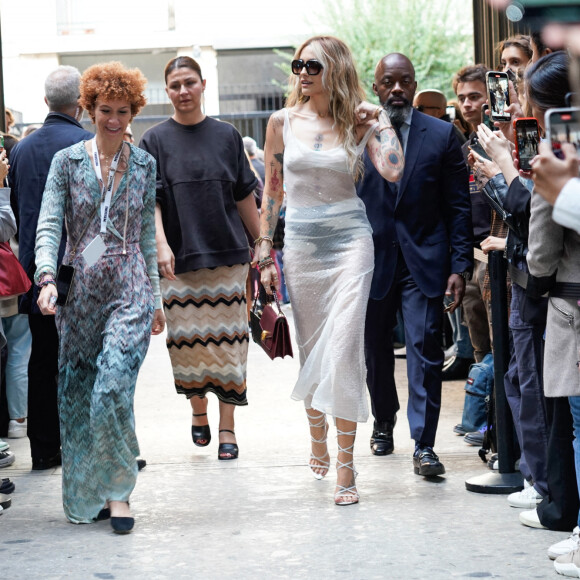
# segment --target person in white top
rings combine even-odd
[[[404,169],[404,157],[400,143],[383,108],[366,102],[349,48],[339,39],[327,35],[308,39],[295,53],[286,108],[273,114],[268,123],[265,150],[266,179],[262,204],[260,236],[256,242],[255,261],[261,271],[261,281],[269,294],[280,285],[270,254],[273,236],[286,187],[287,201],[284,262],[289,293],[293,308],[301,366],[299,377],[292,396],[296,400],[304,400],[311,430],[312,446],[310,469],[318,480],[327,474],[330,462],[326,441],[328,427],[325,414],[332,415],[336,420],[338,443],[336,505],[349,505],[358,502],[352,454],[357,422],[367,421],[368,411],[365,385],[366,369],[364,359],[364,320],[374,264],[372,234],[363,203],[356,194],[355,182],[362,174],[362,154],[365,148],[377,169],[386,180],[399,181]]]

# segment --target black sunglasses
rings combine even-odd
[[[319,74],[323,68],[323,65],[319,61],[315,60],[309,60],[305,62],[301,59],[293,60],[291,64],[292,72],[295,75],[299,75],[304,67],[306,67],[307,74],[313,76]]]

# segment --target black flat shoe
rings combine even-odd
[[[218,460],[228,460],[237,459],[239,454],[239,449],[237,444],[233,443],[220,443],[218,449]],[[235,435],[234,431],[226,429],[222,429],[218,432],[227,432],[231,433]]]
[[[211,438],[211,433],[210,429],[209,424],[198,426],[192,425],[191,429],[193,442],[196,446],[203,447],[209,445]],[[207,416],[207,413],[203,413],[201,414],[193,414],[194,417]]]
[[[121,534],[128,534],[133,530],[134,526],[134,517],[111,517],[111,525],[113,529],[114,533]]]
[[[370,447],[373,455],[382,456],[393,453],[394,447],[393,431],[396,423],[396,416],[390,421],[383,421],[379,422],[375,421],[372,434],[370,441]]]
[[[137,458],[137,461],[138,471],[141,471],[147,464],[146,460],[142,458]]]
[[[111,513],[110,508],[104,508],[99,511],[99,512],[96,518],[96,521],[103,521],[108,519],[111,517]]]

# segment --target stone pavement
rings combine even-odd
[[[395,454],[385,457],[371,457],[368,444],[373,422],[360,425],[355,451],[359,505],[339,507],[333,504],[335,478],[333,471],[322,481],[315,480],[306,466],[309,453],[309,436],[302,404],[289,399],[298,368],[298,358],[272,361],[255,345],[251,344],[248,364],[249,406],[236,412],[240,458],[236,461],[217,461],[217,405],[215,397],[210,397],[209,416],[214,438],[207,448],[196,448],[190,440],[190,405],[174,392],[168,355],[162,337],[154,337],[137,385],[136,418],[141,451],[148,464],[139,476],[131,507],[136,520],[135,532],[124,537],[113,534],[108,522],[76,526],[67,522],[62,511],[60,493],[60,469],[32,473],[27,439],[9,440],[18,460],[11,467],[0,470],[0,477],[10,477],[17,484],[11,506],[0,518],[0,577],[7,579],[198,579],[301,578],[324,579],[418,579],[485,578],[525,579],[557,577],[545,550],[551,543],[566,538],[568,534],[527,528],[518,523],[518,510],[509,507],[504,496],[467,493],[464,480],[488,471],[475,452],[451,431],[462,415],[463,382],[444,383],[443,403],[436,450],[446,467],[447,475],[432,481],[414,475],[411,460],[412,448],[405,412],[400,412],[395,432]],[[406,404],[405,360],[397,362],[397,376],[403,410]],[[336,458],[336,443],[331,440],[331,456]]]

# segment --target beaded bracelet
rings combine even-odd
[[[269,266],[274,265],[274,261],[272,258],[268,257],[263,259],[258,262],[258,268],[260,271],[264,269]]]
[[[261,236],[254,240],[254,245],[262,244],[260,243],[263,241],[269,241],[272,246],[273,246],[273,241],[271,237],[269,236]]]
[[[56,282],[54,279],[46,278],[47,279],[43,279],[38,285],[40,288],[44,288],[46,286],[51,285],[51,284],[56,286]]]

